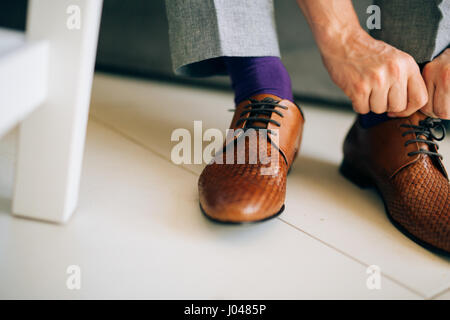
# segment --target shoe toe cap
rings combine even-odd
[[[199,189],[199,197],[200,205],[205,215],[214,220],[224,222],[253,222],[267,219],[280,213],[283,207],[285,195],[285,177],[281,176],[254,176],[248,177],[244,174],[229,174],[237,168],[225,168],[207,166],[200,177],[198,185]],[[214,175],[214,179],[210,178]]]

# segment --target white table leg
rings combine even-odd
[[[76,208],[78,196],[78,192],[91,90],[102,3],[102,0],[30,0],[28,9],[27,32],[28,41],[45,39],[49,41],[49,80],[47,101],[21,123],[18,151],[18,158],[13,203],[13,213],[17,215],[56,222],[65,222]]]

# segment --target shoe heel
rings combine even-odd
[[[339,172],[347,179],[359,187],[363,189],[372,187],[373,183],[370,178],[365,175],[360,173],[357,169],[344,159],[339,168]]]

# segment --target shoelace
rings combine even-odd
[[[426,119],[419,121],[419,125],[413,125],[403,124],[399,126],[412,129],[408,130],[402,133],[402,137],[408,134],[414,133],[416,137],[415,139],[411,139],[406,141],[405,146],[416,142],[420,143],[424,143],[428,145],[434,145],[437,151],[439,148],[438,144],[432,140],[440,141],[445,138],[446,130],[441,120],[429,117],[426,118]],[[436,152],[431,151],[420,148],[418,151],[413,151],[408,153],[408,156],[413,156],[417,154],[426,154],[432,156],[436,156],[442,159],[443,157],[442,155]],[[442,136],[436,136],[433,130],[440,129]],[[419,138],[419,136],[424,136],[426,139]]]
[[[238,125],[246,120],[243,130],[253,129],[258,130],[263,129],[267,129],[268,132],[275,135],[276,133],[269,129],[266,128],[269,123],[272,123],[278,127],[282,125],[277,121],[270,118],[273,112],[282,117],[284,117],[283,113],[275,108],[288,109],[288,107],[279,104],[280,101],[275,100],[269,97],[267,97],[262,100],[249,99],[250,103],[244,106],[244,111],[239,115],[240,117],[235,125]],[[264,127],[256,125],[257,122],[260,122],[266,125]],[[261,117],[261,115],[267,115],[268,118]],[[244,117],[244,116],[248,114],[248,117]]]

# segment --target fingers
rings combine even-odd
[[[428,95],[428,99],[427,103],[421,110],[424,114],[434,118],[437,118],[437,116],[433,111],[433,104],[434,100],[435,86],[433,82],[431,81],[427,81],[426,83]]]
[[[439,118],[444,119],[450,119],[450,54],[445,57],[447,58],[446,62],[442,62],[436,70],[434,80],[435,88],[433,104],[433,111]]]
[[[372,69],[363,79],[368,87],[370,92],[368,97],[364,96],[364,101],[358,90],[353,90],[354,94],[355,110],[360,113],[370,111],[378,114],[388,112],[388,116],[404,117],[409,116],[424,106],[428,99],[427,87],[423,79],[418,66],[412,57],[404,53],[400,53],[396,52],[396,55],[385,60],[382,65]],[[368,106],[365,104],[368,98]]]
[[[447,91],[443,85],[438,85],[435,90],[433,101],[434,101],[433,108],[434,113],[440,118],[443,119],[450,119],[450,93],[448,89]]]
[[[388,111],[396,113],[401,112],[405,110],[407,105],[407,82],[405,81],[400,81],[402,82],[397,82],[392,85],[389,91],[388,96]]]
[[[362,94],[352,100],[352,104],[354,111],[360,114],[366,114],[370,111],[369,104],[369,94]]]
[[[428,95],[427,88],[423,79],[421,75],[417,72],[410,76],[408,80],[407,87],[407,105],[405,110],[397,113],[389,112],[388,115],[394,117],[405,117],[409,116],[421,108],[427,103],[428,99]]]
[[[427,87],[429,98],[428,103],[420,110],[425,114],[432,117],[444,119],[450,119],[450,51],[445,51],[443,54],[425,66],[422,74]]]
[[[366,114],[370,111],[369,104],[369,100],[370,94],[371,92],[369,87],[365,85],[363,81],[358,81],[349,97],[351,98],[354,111],[361,114]]]
[[[413,76],[408,79],[407,95],[408,99],[406,110],[404,112],[406,113],[405,117],[410,115],[422,107],[427,103],[428,99],[428,95],[426,86],[424,80],[419,72]]]
[[[388,97],[389,87],[383,86],[385,87],[378,87],[377,89],[373,89],[371,92],[369,100],[370,108],[371,111],[375,113],[380,114],[386,112],[388,103]]]

